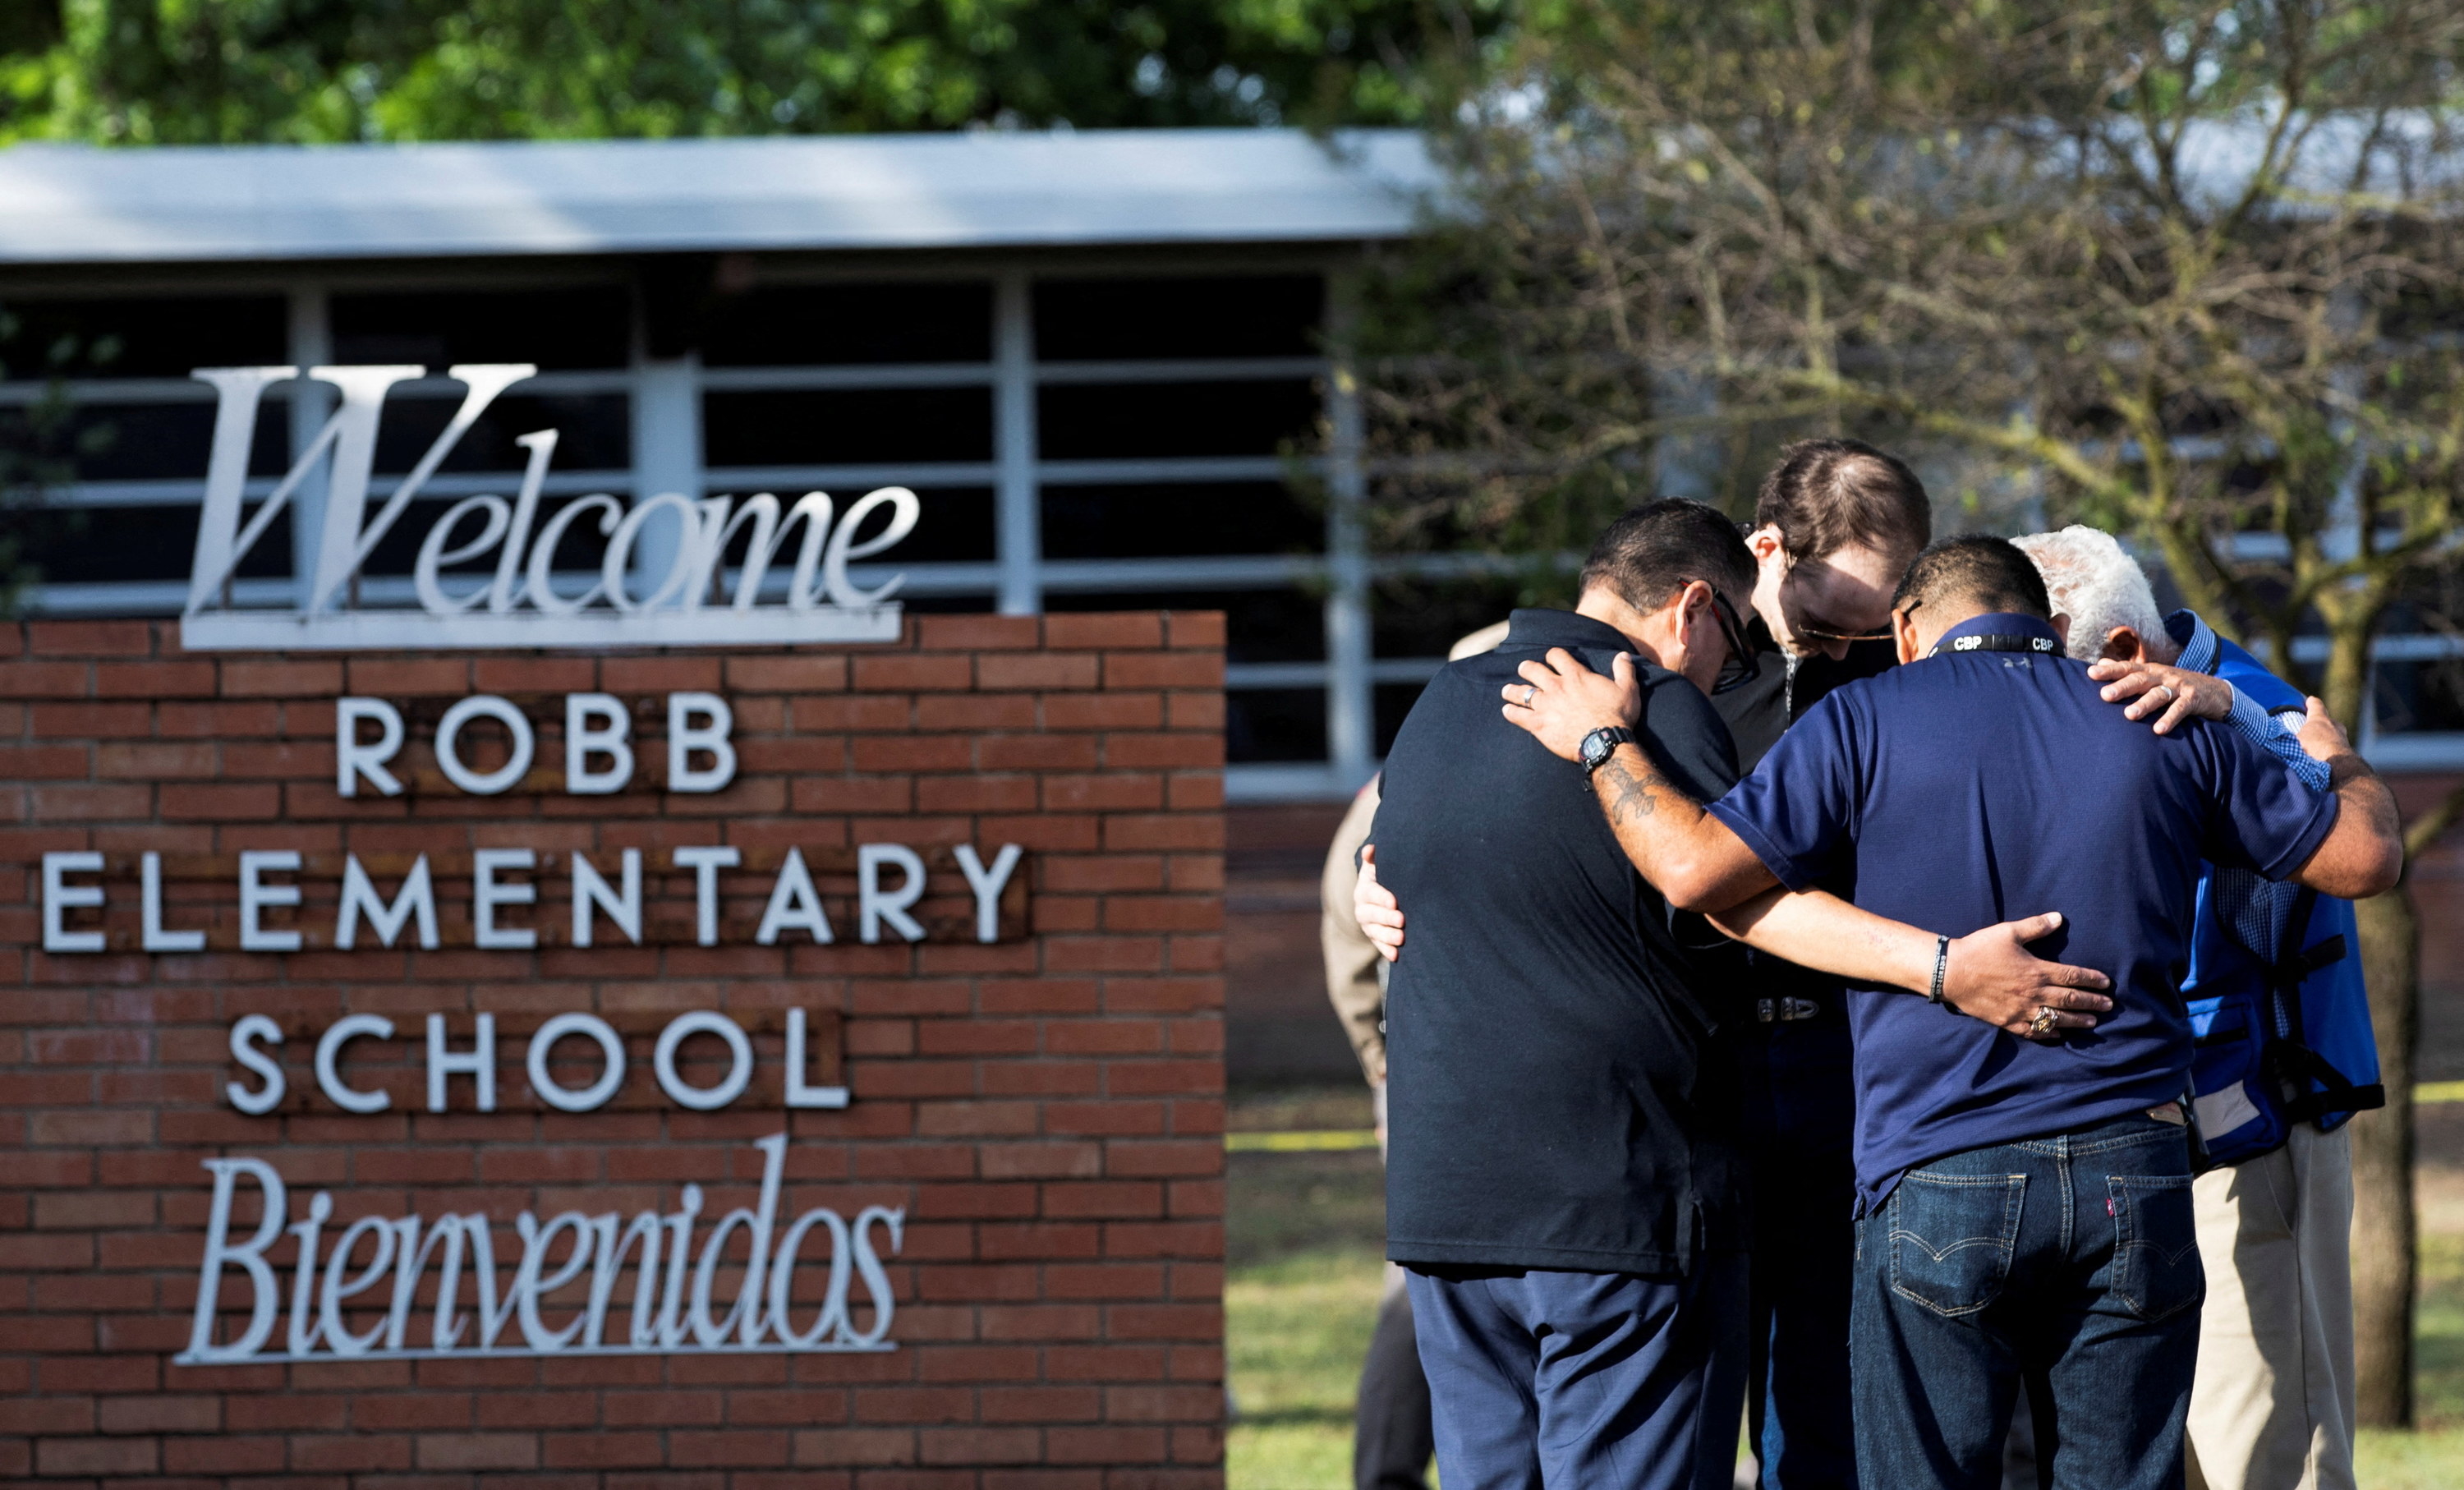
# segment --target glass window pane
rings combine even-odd
[[[9,513],[9,529],[19,541],[18,561],[31,566],[41,582],[78,582],[188,580],[193,556],[198,507],[189,505],[118,509],[21,509]],[[288,520],[280,514],[240,567],[244,577],[287,573],[289,564]]]
[[[514,442],[522,434],[552,428],[560,433],[550,468],[555,471],[619,471],[630,468],[629,399],[625,395],[524,395],[519,385],[497,397],[463,434],[439,469],[455,472],[490,471],[517,472],[527,466],[528,451]],[[379,428],[374,471],[383,473],[407,473],[423,456],[459,406],[459,399],[388,398]]]
[[[1233,690],[1226,694],[1226,758],[1230,764],[1322,761],[1327,758],[1327,698],[1323,689]]]
[[[454,362],[532,362],[545,369],[620,368],[628,364],[631,335],[631,295],[624,285],[561,289],[542,287],[513,290],[460,289],[427,292],[334,295],[328,308],[337,363],[418,363],[439,371]]]
[[[2384,734],[2464,731],[2464,664],[2454,660],[2423,661],[2382,660],[2375,668],[2373,690],[2377,727]]]
[[[69,406],[61,423],[46,431],[28,410],[0,409],[0,433],[15,449],[68,463],[79,480],[185,480],[196,482],[202,493],[217,410],[211,402],[155,405],[79,404]],[[253,475],[278,475],[288,468],[288,407],[283,402],[269,400],[259,406],[250,466]]]
[[[1226,661],[1233,664],[1319,661],[1325,658],[1324,605],[1316,595],[1293,588],[1269,590],[1046,592],[1044,608],[1053,611],[1220,610],[1225,614],[1227,632]]]
[[[1324,549],[1325,519],[1322,514],[1278,482],[1194,485],[1123,486],[1045,486],[1042,493],[1043,546],[1046,557],[1058,559],[1317,553]]]
[[[82,378],[186,378],[197,367],[279,364],[287,362],[287,302],[281,296],[249,296],[55,299],[11,298],[0,302],[0,376],[18,381],[57,376]]]
[[[1298,380],[1169,383],[1054,385],[1039,389],[1039,449],[1045,459],[1277,454],[1286,442],[1307,440],[1313,434],[1320,412],[1319,397],[1310,382]]]
[[[982,461],[992,456],[992,396],[989,387],[838,391],[713,392],[703,398],[705,460],[712,467],[896,461]]]
[[[721,299],[712,314],[701,348],[704,365],[821,365],[989,362],[991,355],[992,289],[987,283],[909,283],[763,287]]]
[[[1507,618],[1518,603],[1519,581],[1509,577],[1440,581],[1411,581],[1382,582],[1373,592],[1373,649],[1378,658],[1443,658],[1459,638]]]
[[[1318,351],[1316,333],[1323,308],[1323,280],[1316,274],[1189,278],[1117,277],[1105,279],[1040,280],[1032,287],[1036,354],[1044,361],[1288,356],[1310,355]]]

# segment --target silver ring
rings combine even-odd
[[[2160,683],[2148,690],[2151,693],[2162,691],[2168,702],[2177,696],[2169,685]]]
[[[1521,703],[1523,707],[1529,708],[1536,698],[1537,690],[1536,684],[1527,683],[1525,696]]]

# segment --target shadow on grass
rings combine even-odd
[[[1245,1412],[1233,1421],[1238,1425],[1263,1429],[1296,1427],[1332,1427],[1350,1430],[1354,1420],[1352,1407],[1315,1406],[1290,1408],[1254,1413]]]

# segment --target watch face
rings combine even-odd
[[[1606,731],[1595,731],[1584,739],[1581,746],[1582,761],[1587,768],[1595,769],[1614,754],[1616,743]]]

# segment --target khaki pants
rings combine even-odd
[[[2203,1175],[2194,1184],[2197,1234],[2208,1281],[2189,1423],[2188,1483],[2194,1490],[2354,1490],[2352,1442],[2355,1410],[2349,1238],[2353,1185],[2347,1131],[2321,1134],[2313,1125],[2299,1124],[2285,1147],[2265,1156]]]

